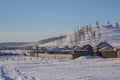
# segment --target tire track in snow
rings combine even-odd
[[[2,74],[1,75],[4,80],[13,80],[15,79],[11,78],[5,70],[4,66],[2,66],[1,71]]]
[[[35,77],[31,76],[29,76],[25,74],[17,68],[15,68],[15,70],[18,76],[16,76],[21,78],[21,80],[36,80]]]
[[[21,68],[17,68],[18,63],[16,62],[17,61],[13,62],[14,60],[11,58],[8,59],[10,60],[5,63],[3,61],[2,66],[0,69],[1,73],[1,75],[0,73],[1,77],[0,80],[36,80],[35,77],[24,74],[20,69]],[[7,60],[7,58],[4,59]]]

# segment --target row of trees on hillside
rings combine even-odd
[[[86,26],[81,28],[81,29],[78,28],[74,30],[74,38],[75,42],[80,41],[89,40],[100,39],[102,35],[100,31],[101,27],[100,26],[102,25],[99,25],[99,21],[96,21],[95,27],[94,27],[90,24],[91,25],[86,25]],[[113,26],[110,22],[110,21],[107,22],[107,26],[104,27],[117,27],[116,28],[120,27],[119,23],[117,22],[116,21],[115,26]]]
[[[93,40],[97,41],[95,40],[100,39],[103,34],[101,33],[101,24],[100,26],[99,21],[96,21],[96,23],[94,27],[90,24],[91,25],[87,25],[84,27],[75,29],[74,32],[74,34],[73,35],[69,35],[64,37],[51,42],[50,45],[52,44],[57,45],[65,45],[70,42],[72,44],[77,43],[81,41],[89,40]],[[111,23],[110,22],[109,20],[107,23],[107,26],[103,26],[102,24],[103,27],[113,27]],[[119,23],[117,22],[116,22],[114,27],[120,27]]]
[[[116,22],[114,27],[119,28],[120,26],[118,22]],[[107,23],[107,26],[112,26],[113,28],[113,26],[110,22],[109,20]]]
[[[82,27],[80,30],[79,28],[75,30],[74,31],[75,42],[80,41],[88,40],[92,40],[98,38],[102,37],[101,36],[99,23],[100,22],[96,21],[96,27],[94,28],[92,28],[91,24],[89,25],[84,26],[86,27]],[[97,33],[96,31],[97,29]],[[96,28],[96,29],[95,30],[95,28]]]

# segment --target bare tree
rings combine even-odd
[[[115,25],[117,26],[115,27],[120,27],[119,23],[117,21]]]
[[[96,27],[99,27],[99,21],[96,21]]]
[[[101,33],[99,31],[98,36],[99,40],[101,37]]]
[[[75,44],[77,41],[77,32],[74,28],[74,32]]]
[[[97,32],[93,31],[93,38],[96,39],[96,33]]]
[[[110,21],[108,21],[107,24],[110,25]]]

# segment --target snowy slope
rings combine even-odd
[[[81,46],[87,44],[92,44],[90,45],[94,46],[100,43],[100,42],[104,42],[105,41],[109,43],[111,45],[115,47],[116,47],[120,48],[120,28],[112,27],[105,27],[101,26],[100,28],[93,27],[92,30],[93,31],[97,32],[96,33],[95,36],[96,34],[96,39],[91,39],[92,36],[91,36],[90,32],[86,33],[85,31],[85,40],[83,40],[75,42],[75,35],[74,34],[70,35],[68,35],[65,39],[64,37],[63,42],[60,43],[59,41],[56,41],[41,45],[39,46],[53,46],[68,45],[72,46],[76,45]],[[101,34],[100,38],[98,38],[98,34],[100,33]]]
[[[76,34],[72,34],[68,35],[65,37],[58,39],[45,43],[42,43],[41,45],[40,41],[25,45],[28,46],[35,46],[37,45],[41,47],[42,45],[42,47],[46,46],[44,47],[49,46],[64,46],[69,45],[67,46],[72,46],[76,45],[81,46],[88,44],[93,45],[91,46],[95,46],[101,42],[107,41],[105,42],[107,42],[114,47],[119,48],[120,48],[120,27],[110,27],[100,26],[99,28],[97,27],[92,27],[92,30],[87,32],[86,33],[86,29],[85,31],[84,29],[85,39],[83,39],[83,34],[80,41],[79,38],[76,42],[75,35]],[[93,39],[93,36],[91,32],[91,31],[94,32],[95,30],[95,37],[97,38]],[[98,35],[101,34],[101,36]],[[77,36],[79,36],[78,34]],[[43,39],[42,41],[44,41]]]
[[[100,33],[101,31],[102,35],[99,41],[105,41],[112,45],[112,46],[116,47],[120,47],[120,28],[113,27],[109,28],[105,27],[101,27]]]
[[[105,27],[101,26],[99,29],[95,27],[93,29],[96,33],[96,39],[90,40],[80,41],[80,44],[78,45],[88,44],[92,44],[90,45],[94,46],[100,43],[101,42],[107,41],[105,42],[107,42],[114,47],[116,47],[120,48],[120,28],[112,27]],[[97,38],[97,34],[100,33],[101,33],[101,37],[99,38]]]
[[[29,57],[15,56],[11,57],[7,56],[8,57],[3,56],[5,57],[0,57],[0,80],[120,80],[120,70],[119,72],[120,66],[120,59],[116,58],[117,59],[112,59],[94,58],[89,56],[85,57],[82,57],[75,60],[70,60],[52,59],[40,59]]]

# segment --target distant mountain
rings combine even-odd
[[[32,47],[37,46],[38,46],[52,42],[57,41],[55,40],[59,40],[67,37],[65,36],[67,35],[61,35],[63,36],[54,37],[46,39],[41,40],[36,42],[33,42],[29,44],[21,45],[24,46],[34,46]]]
[[[54,37],[46,39],[39,41],[38,42],[38,43],[43,44],[54,41],[62,39],[66,37],[65,34],[64,36]]]
[[[0,47],[14,47],[23,45],[32,43],[30,42],[2,42],[4,43],[0,43]]]

